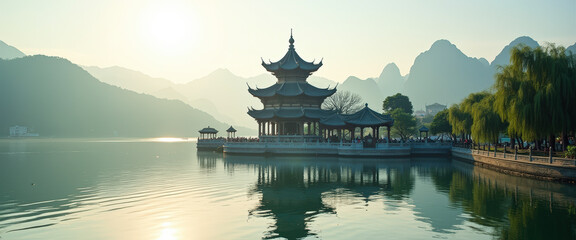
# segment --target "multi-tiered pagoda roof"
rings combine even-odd
[[[340,114],[333,110],[325,110],[320,108],[325,99],[336,93],[336,88],[317,88],[306,81],[309,76],[323,65],[321,61],[317,63],[304,61],[295,50],[292,34],[289,40],[290,45],[286,54],[277,62],[266,62],[262,59],[262,66],[277,78],[277,82],[271,86],[264,88],[252,88],[248,85],[250,94],[262,101],[264,108],[259,110],[250,107],[247,113],[259,122],[259,135],[304,135],[304,123],[309,134],[315,133],[318,128],[337,129],[343,129],[372,127],[374,129],[381,126],[392,126],[393,120],[390,116],[377,113],[366,106],[358,112],[351,114]]]
[[[303,95],[311,97],[326,97],[330,96],[336,92],[336,88],[328,89],[330,88],[318,88],[306,82],[283,82],[281,83],[277,83],[269,87],[261,89],[257,88],[253,89],[249,87],[249,91],[253,96],[258,97],[290,96],[290,97],[294,97]]]
[[[261,99],[265,108],[261,110],[249,109],[248,114],[258,120],[266,120],[278,118],[293,119],[301,118],[314,119],[318,119],[327,117],[335,112],[319,109],[324,99],[332,95],[336,92],[336,88],[319,88],[309,84],[306,80],[308,76],[319,69],[322,65],[322,60],[318,63],[310,62],[305,61],[299,56],[294,47],[294,40],[291,34],[289,41],[290,45],[287,53],[277,62],[267,62],[262,61],[262,66],[268,71],[273,73],[278,80],[274,85],[264,88],[252,88],[248,85],[250,94]]]
[[[262,59],[262,65],[266,70],[275,74],[282,71],[290,71],[299,70],[310,73],[316,71],[323,65],[321,60],[319,63],[309,62],[302,59],[297,53],[294,47],[294,40],[292,34],[288,42],[290,43],[288,52],[284,56],[283,58],[276,62],[272,62],[266,63]]]

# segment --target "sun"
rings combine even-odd
[[[159,53],[167,55],[177,55],[189,51],[192,46],[195,39],[196,31],[196,25],[191,11],[185,7],[175,4],[155,4],[147,9],[143,14],[142,29],[144,41],[151,49]]]

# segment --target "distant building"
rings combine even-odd
[[[426,114],[434,116],[439,112],[446,109],[447,107],[446,105],[442,105],[438,103],[433,103],[435,104],[427,105],[426,106]]]
[[[29,128],[25,126],[21,126],[17,125],[9,128],[11,138],[12,137],[35,137],[40,135],[37,133],[33,133],[29,132]]]

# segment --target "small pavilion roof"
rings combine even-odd
[[[384,115],[374,111],[368,107],[368,104],[365,104],[365,107],[357,112],[356,113],[343,115],[344,120],[349,124],[362,127],[375,126],[391,125],[394,121],[389,114]]]
[[[210,127],[210,126],[207,127],[200,130],[199,129],[199,133],[205,134],[208,133],[218,133],[218,130],[215,129]]]
[[[422,126],[419,130],[421,132],[428,132],[429,130],[426,126]]]
[[[281,96],[298,96],[303,95],[315,97],[326,97],[330,96],[336,92],[336,88],[335,87],[331,89],[327,88],[319,88],[312,85],[306,82],[284,82],[280,83],[277,83],[269,87],[260,89],[259,88],[253,89],[249,87],[249,91],[253,96],[258,97],[270,97],[278,95]]]
[[[321,120],[320,123],[327,126],[334,127],[341,127],[346,125],[346,123],[342,115],[338,114],[334,114],[330,116]]]
[[[237,132],[237,130],[231,126],[229,126],[231,127],[227,129],[226,132]]]
[[[307,72],[312,72],[316,71],[323,65],[321,60],[319,63],[309,62],[302,59],[297,53],[294,47],[294,40],[291,33],[289,41],[290,45],[288,51],[283,58],[276,62],[271,62],[267,63],[262,60],[262,65],[267,71],[272,72],[276,72],[282,70],[294,70],[299,69],[303,70]]]

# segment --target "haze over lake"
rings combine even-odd
[[[394,239],[492,239],[497,238],[520,239],[573,239],[576,228],[575,204],[576,192],[572,186],[508,176],[446,158],[372,160],[368,159],[224,156],[218,153],[196,151],[194,142],[178,139],[129,139],[125,140],[89,139],[19,139],[0,141],[0,238],[5,239],[143,239],[258,239],[262,238],[311,239],[380,239],[384,236]]]

